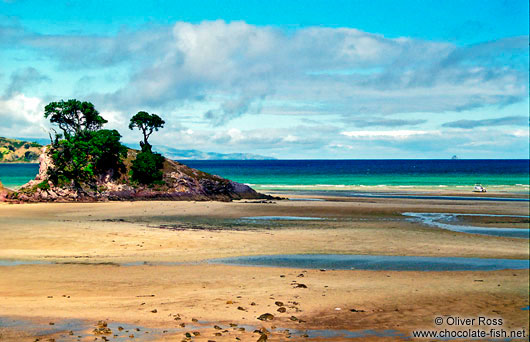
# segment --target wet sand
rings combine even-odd
[[[524,328],[528,334],[528,311],[520,310],[528,305],[528,270],[436,272],[286,269],[270,267],[244,267],[208,264],[203,261],[211,258],[248,255],[318,253],[463,257],[529,259],[528,240],[461,233],[426,226],[402,216],[402,212],[432,212],[528,215],[528,202],[489,202],[367,198],[343,200],[329,197],[329,201],[277,201],[273,203],[169,202],[121,202],[82,204],[50,204],[0,205],[0,260],[34,260],[60,263],[0,267],[0,318],[20,323],[0,324],[0,341],[28,341],[54,339],[62,341],[126,340],[135,340],[182,341],[188,332],[194,341],[257,341],[262,334],[252,331],[264,327],[270,331],[268,341],[284,341],[291,334],[289,340],[330,341],[349,340],[335,331],[394,330],[385,336],[363,336],[361,340],[395,340],[397,335],[409,336],[416,329],[440,329],[433,322],[434,317],[446,315],[465,317],[503,317],[505,330]],[[318,221],[247,222],[238,219],[245,216],[297,216],[326,218]],[[475,222],[489,225],[524,228],[525,223],[497,217],[494,221]],[[94,335],[92,330],[100,319],[113,325],[111,335]],[[256,318],[266,312],[275,316],[272,321],[262,322]],[[332,330],[328,339],[318,335],[314,329]],[[156,265],[158,261],[184,263],[173,265]],[[286,312],[278,312],[277,301],[282,302]],[[128,262],[139,262],[136,266],[115,265]],[[115,324],[127,326],[123,331],[118,331]],[[75,319],[77,324],[65,325],[60,324]],[[143,261],[154,265],[140,265]]]

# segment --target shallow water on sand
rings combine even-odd
[[[412,218],[430,226],[453,231],[475,234],[498,236],[530,239],[530,229],[518,228],[511,228],[481,227],[455,224],[459,216],[509,217],[513,217],[528,218],[528,216],[514,215],[498,215],[476,214],[465,214],[443,213],[420,213],[406,212],[402,215]]]
[[[238,266],[259,266],[322,269],[353,270],[384,270],[407,271],[474,271],[479,270],[484,271],[508,269],[529,269],[529,260],[472,258],[448,257],[400,256],[372,255],[321,254],[287,254],[283,255],[246,256],[226,258],[211,259],[203,262],[215,264],[222,264]],[[75,264],[89,266],[107,265],[128,267],[135,266],[180,266],[201,264],[202,262],[191,263],[187,262],[158,262],[134,261],[133,262],[100,264],[94,263],[63,263],[67,264]],[[62,263],[40,261],[0,260],[0,266],[10,266],[40,264],[50,264],[61,265]]]
[[[27,260],[4,260],[0,259],[0,266],[10,266],[25,265],[44,264],[49,264],[50,262],[43,261]]]
[[[244,327],[244,331],[251,332],[260,327],[247,324],[226,325],[203,321],[199,321],[194,325],[187,323],[185,328],[159,328],[155,329],[137,325],[108,321],[107,326],[112,332],[103,335],[93,334],[96,324],[81,320],[75,319],[55,320],[51,319],[52,325],[50,323],[38,322],[29,319],[6,317],[0,317],[0,328],[9,328],[21,331],[25,333],[40,337],[54,336],[56,342],[97,340],[103,336],[113,341],[149,341],[163,337],[171,338],[182,335],[184,337],[186,332],[198,332],[206,337],[204,329],[211,329],[214,325],[222,329],[226,337],[232,333],[236,335],[240,334],[239,329]],[[361,330],[357,331],[324,329],[288,329],[277,327],[269,330],[277,334],[285,334],[287,338],[294,337],[319,338],[335,338],[340,337],[347,338],[378,337],[386,337],[407,338],[403,334],[395,330]]]
[[[354,269],[367,270],[425,271],[472,271],[479,270],[483,271],[507,269],[529,269],[529,260],[468,258],[444,257],[400,256],[366,255],[310,254],[301,254],[299,255],[275,255],[253,256],[214,259],[209,262],[224,264],[244,266],[258,266],[281,267],[297,268],[330,269],[349,270]]]
[[[251,217],[241,217],[240,220],[257,221],[255,220],[274,221],[282,220],[291,221],[300,221],[321,220],[326,220],[326,218],[318,217],[313,217],[291,216],[253,216]]]
[[[271,194],[280,196],[299,195],[306,195],[328,197],[362,198],[380,198],[403,199],[423,199],[432,200],[455,201],[476,201],[499,202],[529,202],[530,199],[526,198],[493,197],[481,195],[483,194],[471,195],[448,196],[440,195],[428,195],[419,193],[415,193],[410,191],[406,193],[382,192],[368,192],[352,190],[291,190],[287,191],[270,191]],[[526,195],[528,191],[521,192]]]
[[[116,322],[108,322],[107,326],[112,332],[108,334],[94,334],[94,328],[96,328],[96,322],[92,323],[83,320],[75,319],[62,319],[64,320],[49,319],[49,323],[35,321],[31,319],[4,317],[0,317],[0,327],[13,329],[39,337],[43,337],[54,336],[55,342],[99,340],[103,335],[112,341],[121,342],[134,340],[135,341],[150,341],[158,338],[162,335],[180,332],[184,330],[175,328],[159,329],[147,328],[142,326]],[[188,329],[195,329],[191,325]]]

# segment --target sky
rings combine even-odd
[[[250,153],[285,159],[356,159],[419,158],[529,158],[529,7],[527,0],[492,1],[420,0],[320,1],[312,0],[180,1],[0,0],[0,136],[19,138],[46,138],[53,127],[43,116],[44,107],[48,102],[71,99],[90,101],[109,122],[104,128],[119,129],[124,143],[133,146],[141,139],[140,133],[127,128],[131,116],[141,110],[160,115],[166,122],[165,127],[150,138],[153,145],[225,153]]]

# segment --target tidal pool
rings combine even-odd
[[[459,232],[475,234],[498,236],[530,239],[530,230],[522,228],[511,228],[481,227],[466,225],[462,225],[456,224],[459,216],[474,216],[497,217],[515,217],[528,218],[528,216],[514,215],[475,214],[438,213],[423,213],[405,212],[403,215],[419,221],[427,225],[443,229]]]
[[[245,266],[262,266],[277,267],[323,269],[352,270],[350,269],[369,270],[423,271],[473,271],[478,270],[485,271],[507,269],[529,269],[529,260],[497,259],[445,257],[401,256],[367,255],[312,254],[300,254],[298,255],[271,255],[253,256],[213,259],[208,262],[212,263]]]
[[[44,261],[28,260],[16,260],[0,259],[0,266],[10,266],[25,265],[44,264],[50,264],[51,262]]]
[[[83,320],[73,319],[56,320],[52,319],[53,325],[35,320],[0,316],[0,327],[19,330],[38,337],[42,340],[53,335],[55,341],[59,342],[96,340],[101,336],[94,334],[93,329],[97,326],[96,322],[88,322]],[[225,325],[213,322],[200,321],[195,324],[187,323],[185,328],[174,328],[170,327],[153,329],[138,325],[109,321],[106,326],[112,331],[105,336],[111,341],[122,342],[135,340],[144,342],[158,340],[164,336],[168,339],[175,340],[186,332],[198,331],[204,334],[204,329],[211,329],[215,324],[225,330],[235,332],[237,337],[237,329],[242,328],[249,332],[259,329],[259,326],[243,324],[237,325]],[[269,330],[278,334],[285,334],[287,338],[306,336],[310,338],[337,338],[392,337],[406,339],[406,335],[396,330],[362,330],[358,331],[323,329],[288,329],[277,327]],[[174,323],[168,325],[173,327]],[[229,332],[224,336],[229,336]]]
[[[78,319],[65,319],[59,320],[51,318],[49,320],[52,324],[28,318],[19,318],[0,316],[0,327],[18,330],[39,337],[37,340],[50,341],[47,337],[54,336],[54,341],[59,342],[96,340],[94,338],[100,336],[94,334],[93,330],[97,326],[97,322],[90,322]],[[173,334],[184,331],[184,329],[169,328],[163,329],[154,329],[136,325],[118,322],[108,322],[108,327],[112,332],[105,336],[110,340],[120,342],[131,341],[134,337],[134,341],[140,341],[144,342],[158,339],[162,336],[168,334]],[[187,327],[189,329],[195,327]]]
[[[294,216],[254,216],[250,217],[241,217],[240,220],[244,220],[255,221],[259,220],[270,221],[275,221],[282,220],[293,221],[302,220],[306,221],[313,220],[326,220],[325,218],[319,217],[314,217]]]

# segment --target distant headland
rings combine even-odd
[[[42,145],[36,142],[28,141],[24,141],[16,139],[12,139],[0,137],[0,163],[37,163],[39,157],[41,153]]]

